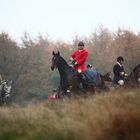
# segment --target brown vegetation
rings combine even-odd
[[[43,102],[39,104],[33,105],[31,104],[26,107],[21,107],[17,106],[6,108],[0,108],[0,139],[3,140],[7,139],[10,140],[39,140],[37,139],[46,140],[91,140],[139,140],[140,138],[140,94],[138,89],[134,91],[117,91],[114,93],[110,93],[104,96],[98,95],[89,98],[83,99],[84,98],[73,100],[65,100],[60,102],[58,101],[50,103],[51,102]]]

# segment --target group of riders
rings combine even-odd
[[[75,71],[78,78],[80,84],[83,81],[88,84],[96,83],[97,85],[98,81],[98,73],[93,67],[91,64],[87,64],[86,68],[85,65],[85,63],[87,59],[88,55],[87,49],[86,51],[85,48],[85,44],[83,42],[79,42],[78,45],[78,49],[71,54],[69,58],[69,64],[71,68]],[[118,56],[120,57],[117,57],[117,62],[114,66],[113,69],[114,77],[112,83],[113,83],[113,87],[116,88],[120,86],[123,86],[125,83],[124,79],[129,75],[125,72],[123,65],[124,59],[122,56]],[[0,74],[0,99],[2,96],[6,96],[9,97],[10,95],[11,86],[11,82],[2,81],[2,78]],[[53,90],[53,95],[48,96],[48,100],[53,100],[57,98],[57,90]]]
[[[84,49],[84,45],[85,46],[83,42],[79,42],[78,44],[78,48],[74,53],[70,55],[70,62],[72,67],[76,70],[79,75],[82,75],[83,79],[84,77],[86,81],[90,81],[90,79],[96,80],[98,78],[94,77],[98,75],[96,75],[96,71],[91,64],[87,64],[87,66],[85,69],[85,63],[87,59],[88,55],[88,52]],[[128,75],[125,71],[123,66],[124,58],[121,56],[120,55],[117,59],[117,63],[114,65],[113,70],[114,75],[113,82],[114,86],[119,86],[120,84],[120,86],[124,85],[124,78],[128,76]]]
[[[88,83],[97,82],[97,72],[93,67],[91,64],[87,64],[86,68],[85,65],[85,63],[87,59],[88,55],[87,49],[86,51],[85,48],[85,44],[83,42],[79,42],[78,45],[78,49],[71,54],[69,59],[69,63],[72,68],[76,71],[78,78],[81,82],[82,80],[86,81]],[[129,75],[125,72],[123,65],[124,59],[122,56],[119,56],[117,59],[117,63],[114,65],[113,70],[114,76],[113,81],[113,85],[116,89],[116,87],[123,86],[124,84],[124,78]],[[49,100],[51,100],[55,99],[55,90],[53,95],[48,97]]]

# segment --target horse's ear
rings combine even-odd
[[[52,54],[55,55],[55,54],[54,50]]]
[[[60,53],[59,50],[57,54],[59,57]]]

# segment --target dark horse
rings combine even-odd
[[[60,87],[64,93],[64,95],[68,95],[68,94],[72,88],[73,92],[75,89],[77,93],[78,90],[79,88],[79,79],[77,75],[75,70],[69,66],[65,60],[61,57],[59,52],[55,53],[53,50],[53,55],[51,69],[54,70],[55,68],[59,68],[58,69],[60,76]],[[99,78],[98,85],[99,86],[103,87],[104,81],[110,81],[111,79],[109,78],[109,74],[107,73],[106,75],[102,76],[100,75],[102,74],[99,74]],[[93,87],[93,88],[89,88],[93,90],[93,93],[95,89],[94,87],[97,85],[92,85],[89,87]],[[84,85],[84,82],[82,82],[83,89],[85,88],[86,90],[84,91],[88,91],[87,90],[85,87],[88,87]]]
[[[140,87],[140,64],[138,64],[138,65],[134,67],[134,68],[128,77],[126,84],[131,87]]]
[[[64,93],[64,94],[68,94],[70,91],[70,89],[77,89],[78,85],[79,85],[78,78],[76,75],[75,71],[69,66],[65,60],[61,57],[59,52],[57,53],[56,54],[53,50],[53,55],[51,69],[54,70],[55,68],[59,68],[58,69],[60,76],[60,87]]]

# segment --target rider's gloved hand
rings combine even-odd
[[[126,77],[129,75],[126,73],[123,75]]]
[[[72,63],[74,59],[72,57],[71,59],[70,57],[69,62]]]
[[[124,72],[120,72],[120,75],[124,76],[125,73]]]
[[[78,63],[72,58],[71,57],[69,61],[70,67],[72,64],[73,67]]]
[[[72,67],[74,67],[75,63],[75,62],[73,58],[70,58],[69,62],[69,66]]]
[[[78,69],[78,73],[81,74],[82,72],[82,70],[80,69]]]
[[[71,61],[74,60],[72,57],[70,59]]]
[[[77,62],[75,61],[74,65],[77,65]]]

